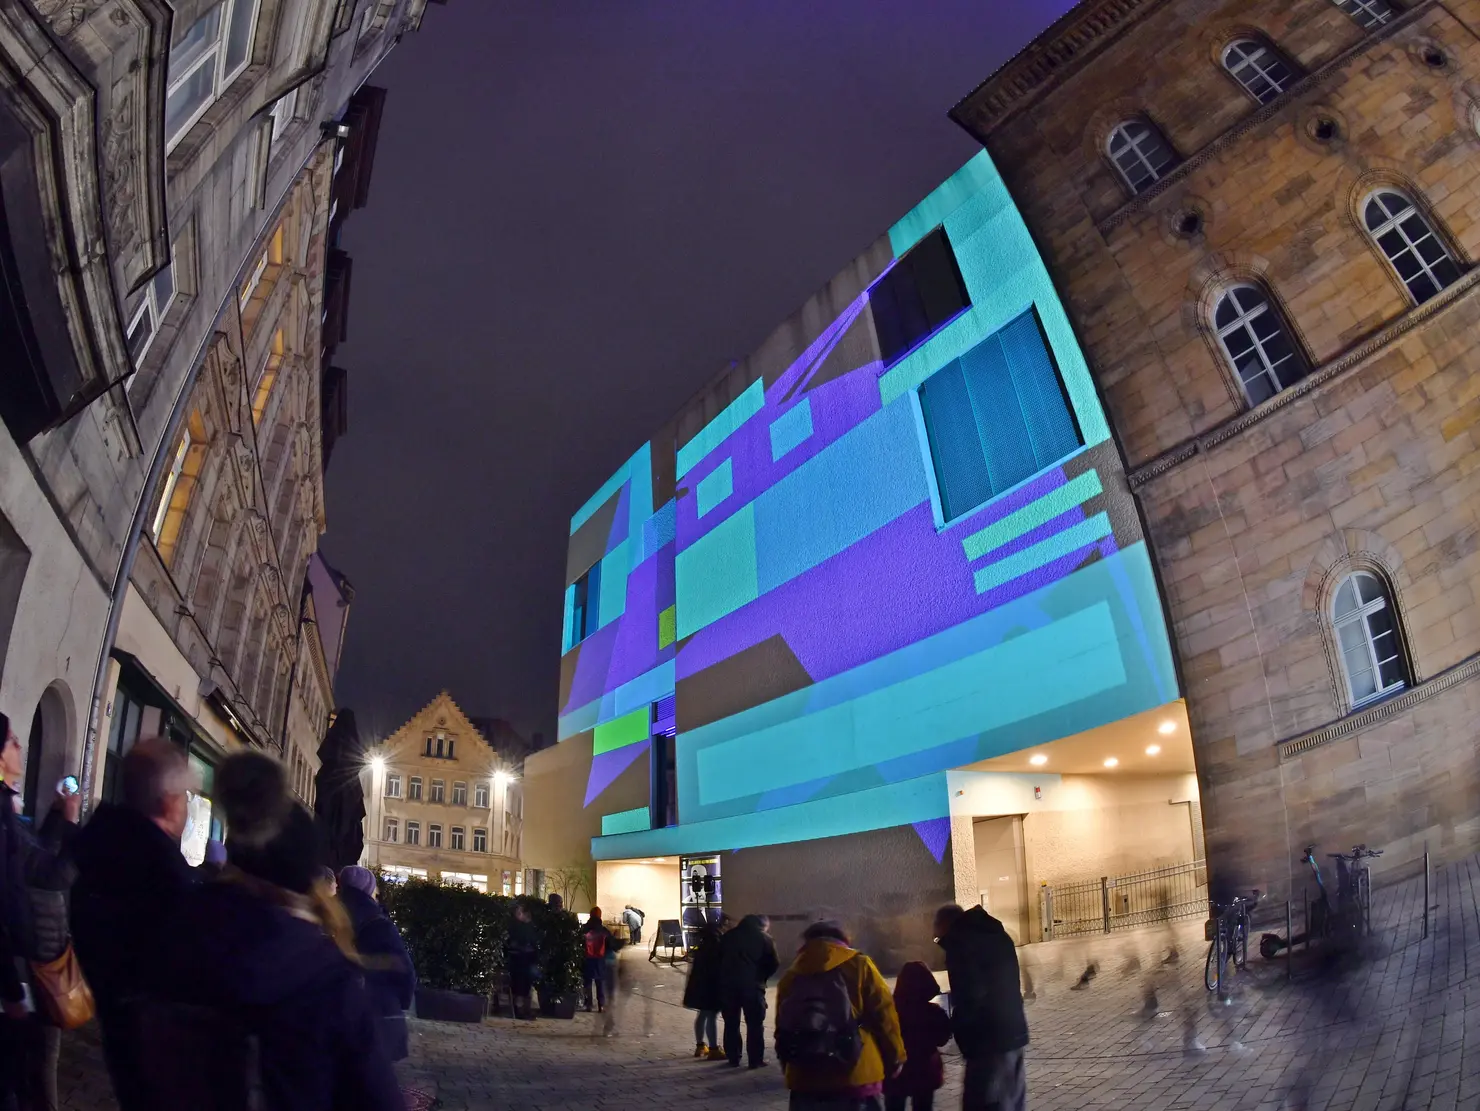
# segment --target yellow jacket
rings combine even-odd
[[[788,1089],[811,1092],[838,1091],[881,1082],[906,1058],[894,1001],[886,983],[872,960],[866,955],[828,939],[814,939],[806,944],[779,982],[777,990],[777,1015],[781,1014],[782,1006],[797,976],[819,973],[843,966],[849,994],[861,1030],[862,1052],[851,1069],[788,1065],[784,1074]]]

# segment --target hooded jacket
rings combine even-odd
[[[387,1051],[393,1061],[404,1059],[409,1053],[407,1026],[404,1012],[411,1006],[416,984],[416,976],[402,937],[382,906],[371,896],[353,887],[341,886],[339,895],[354,928],[355,944],[365,964],[364,974],[373,1007],[382,1020],[381,1033]]]
[[[950,1040],[952,1033],[949,1015],[933,1001],[941,993],[938,982],[924,963],[916,961],[905,964],[898,975],[893,996],[907,1058],[901,1075],[885,1080],[885,1095],[908,1097],[927,1095],[943,1086],[944,1080],[943,1061],[939,1048]]]
[[[1021,981],[1015,945],[1000,922],[979,905],[965,911],[940,941],[945,953],[951,987],[952,1025],[959,1050],[968,1058],[1007,1052],[1028,1045],[1029,1037],[1021,991]]]
[[[819,937],[806,943],[779,982],[777,990],[777,1016],[797,977],[843,968],[849,995],[860,1030],[863,1050],[851,1068],[839,1067],[804,1066],[793,1063],[785,1067],[787,1089],[805,1092],[847,1094],[881,1084],[895,1065],[905,1061],[905,1050],[895,1005],[886,983],[871,958],[840,943]]]
[[[719,1012],[723,1006],[721,988],[721,954],[722,936],[712,924],[707,924],[701,932],[697,947],[692,951],[689,976],[686,982],[682,1002],[684,1007],[703,1012]]]
[[[722,997],[737,1001],[764,991],[765,984],[779,967],[774,942],[764,929],[759,915],[748,915],[733,928],[723,935],[720,945],[721,960],[720,981]]]

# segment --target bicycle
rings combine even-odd
[[[1351,854],[1332,853],[1326,855],[1337,862],[1337,894],[1334,908],[1321,870],[1314,856],[1315,845],[1307,845],[1300,860],[1311,868],[1317,887],[1317,899],[1310,905],[1308,932],[1285,939],[1271,932],[1261,936],[1259,947],[1262,958],[1272,959],[1283,950],[1314,939],[1337,940],[1353,935],[1360,936],[1370,932],[1370,871],[1361,861],[1382,855],[1382,850],[1369,849],[1366,845],[1355,846]]]
[[[1254,890],[1252,897],[1236,896],[1218,913],[1205,964],[1205,986],[1208,991],[1221,993],[1223,977],[1230,961],[1240,971],[1247,966],[1250,909],[1262,899],[1260,891]]]

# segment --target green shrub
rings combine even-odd
[[[379,890],[384,907],[403,935],[420,983],[429,988],[473,994],[488,994],[504,967],[507,932],[516,898],[485,894],[472,889],[428,880],[410,879],[403,883],[382,882]],[[574,913],[551,910],[544,902],[528,897],[517,897],[528,908],[540,939],[544,989],[558,994],[573,993],[579,989],[581,961],[584,951],[579,922]]]

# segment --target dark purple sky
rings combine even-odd
[[[337,700],[356,709],[363,730],[389,732],[445,686],[469,713],[507,717],[524,731],[554,732],[568,518],[643,440],[732,359],[740,356],[977,149],[945,114],[958,99],[1067,8],[1071,0],[807,0],[496,3],[454,0],[428,9],[421,32],[405,38],[373,80],[389,89],[368,207],[347,222],[343,241],[355,260],[348,340],[338,358],[350,371],[350,434],[338,444],[328,477],[327,555],[357,586]]]

